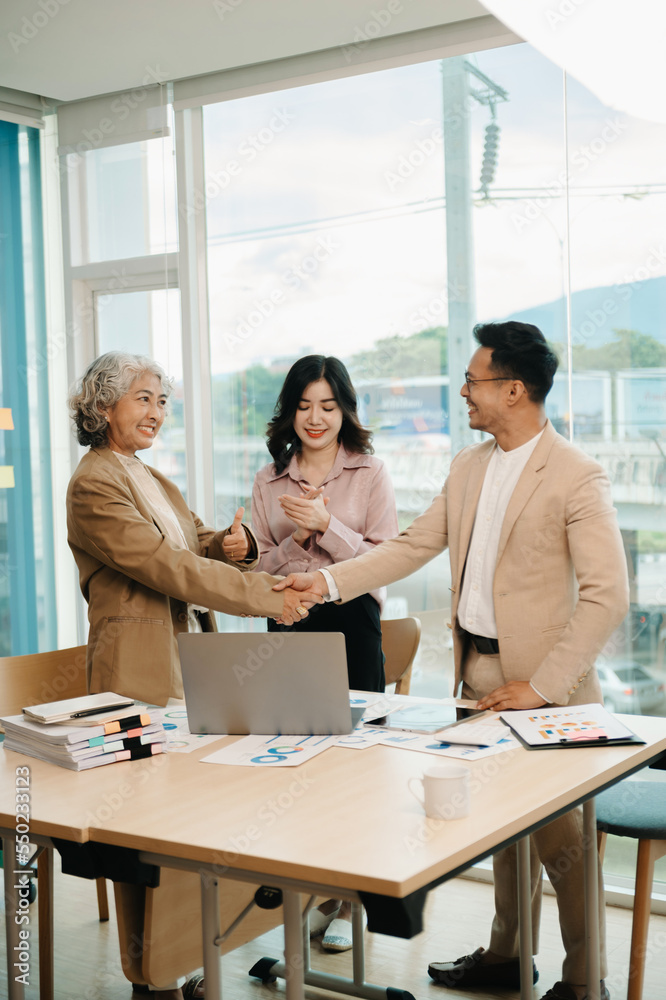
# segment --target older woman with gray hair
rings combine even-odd
[[[90,692],[109,691],[164,706],[170,697],[183,697],[176,637],[180,631],[215,631],[213,611],[274,617],[290,623],[307,615],[307,608],[321,599],[289,590],[277,594],[271,588],[281,578],[262,573],[242,573],[256,565],[258,550],[253,534],[241,522],[243,512],[240,508],[231,527],[216,533],[189,510],[179,490],[167,478],[142,462],[135,452],[151,447],[163,424],[172,385],[159,365],[147,357],[113,351],[94,360],[69,400],[79,442],[89,446],[70,482],[67,495],[68,539],[78,567],[82,592],[88,604],[89,628],[87,667]]]

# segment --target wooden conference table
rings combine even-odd
[[[469,763],[472,776],[471,816],[451,822],[428,820],[408,789],[408,778],[420,775],[433,758],[417,752],[382,746],[363,750],[331,749],[299,767],[236,767],[199,763],[217,744],[189,754],[173,754],[75,773],[12,752],[0,753],[0,834],[5,842],[6,915],[19,903],[11,879],[15,825],[16,768],[30,767],[30,830],[33,843],[53,836],[81,843],[88,840],[136,849],[144,860],[169,868],[198,872],[201,880],[204,967],[207,1000],[220,998],[221,980],[219,891],[226,879],[282,889],[286,957],[280,974],[286,977],[288,1000],[303,998],[302,893],[363,900],[368,912],[368,928],[409,938],[420,930],[420,911],[427,891],[508,843],[519,843],[519,892],[521,926],[522,998],[532,998],[528,851],[526,834],[583,801],[586,827],[586,902],[589,954],[588,983],[599,981],[595,816],[593,796],[602,789],[659,758],[666,750],[664,719],[629,716],[623,720],[647,742],[643,745],[535,751],[521,749]],[[375,1000],[387,996],[386,989],[363,983],[363,970],[354,966],[354,980],[332,986],[308,977],[308,983]],[[21,1000],[24,988],[8,972],[8,997]],[[7,918],[7,955],[12,956],[18,928]],[[167,953],[170,940],[161,942]]]

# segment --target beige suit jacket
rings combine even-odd
[[[227,531],[213,532],[189,510],[178,488],[154,469],[149,470],[161,485],[176,512],[189,548],[177,548],[119,461],[108,448],[93,448],[83,457],[70,482],[67,495],[68,538],[79,572],[81,590],[88,604],[89,630],[87,665],[90,692],[107,690],[154,704],[165,705],[169,697],[183,697],[176,635],[188,628],[187,603],[235,615],[244,613],[276,617],[283,611],[283,595],[270,589],[281,578],[263,573],[244,574],[226,561],[221,544]],[[204,632],[216,629],[212,614],[201,616]]]
[[[629,596],[626,562],[607,477],[599,465],[556,433],[549,422],[514,490],[502,525],[493,589],[501,662],[505,680],[532,681],[549,703],[562,705],[602,700],[594,661],[627,612]],[[448,546],[450,557],[456,691],[460,682],[464,647],[456,616],[463,572],[482,484],[495,443],[491,440],[465,449],[455,457],[442,492],[406,531],[357,559],[328,567],[345,602],[380,585],[387,585],[413,573]]]

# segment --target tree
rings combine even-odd
[[[265,435],[268,421],[272,418],[274,409],[285,375],[284,371],[274,372],[260,365],[254,365],[243,372],[236,372],[213,379],[213,416],[216,432],[231,436],[241,433],[261,437]]]
[[[359,352],[351,356],[347,364],[352,380],[373,380],[385,378],[434,375],[445,374],[448,370],[448,344],[446,327],[434,327],[406,337],[397,335],[378,340],[371,350]]]
[[[597,348],[589,348],[578,346],[573,346],[573,371],[594,369],[612,372],[629,369],[661,367],[666,366],[666,347],[650,335],[627,329],[614,329],[615,340]]]

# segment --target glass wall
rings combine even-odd
[[[563,79],[562,72],[526,44],[214,105],[204,109],[216,507],[227,521],[240,502],[247,504],[256,470],[269,459],[262,437],[285,374],[294,359],[311,352],[340,355],[351,370],[378,455],[387,463],[396,491],[401,524],[408,524],[442,486],[452,453],[470,441],[457,422],[462,366],[473,349],[471,327],[475,321],[513,317],[538,324],[560,352],[561,365],[547,408],[556,428],[598,459],[610,475],[630,564],[633,612],[605,651],[602,678],[609,702],[619,710],[664,712],[666,594],[662,580],[666,556],[664,417],[666,338],[660,319],[666,288],[662,234],[666,220],[666,187],[660,182],[658,149],[666,134],[664,127],[627,119],[604,107],[580,85]],[[439,610],[449,602],[446,558],[391,588],[388,615]],[[448,640],[440,624],[429,659],[440,666]],[[439,670],[430,690],[446,693],[449,679]],[[451,344],[461,338],[468,354],[454,355]]]

